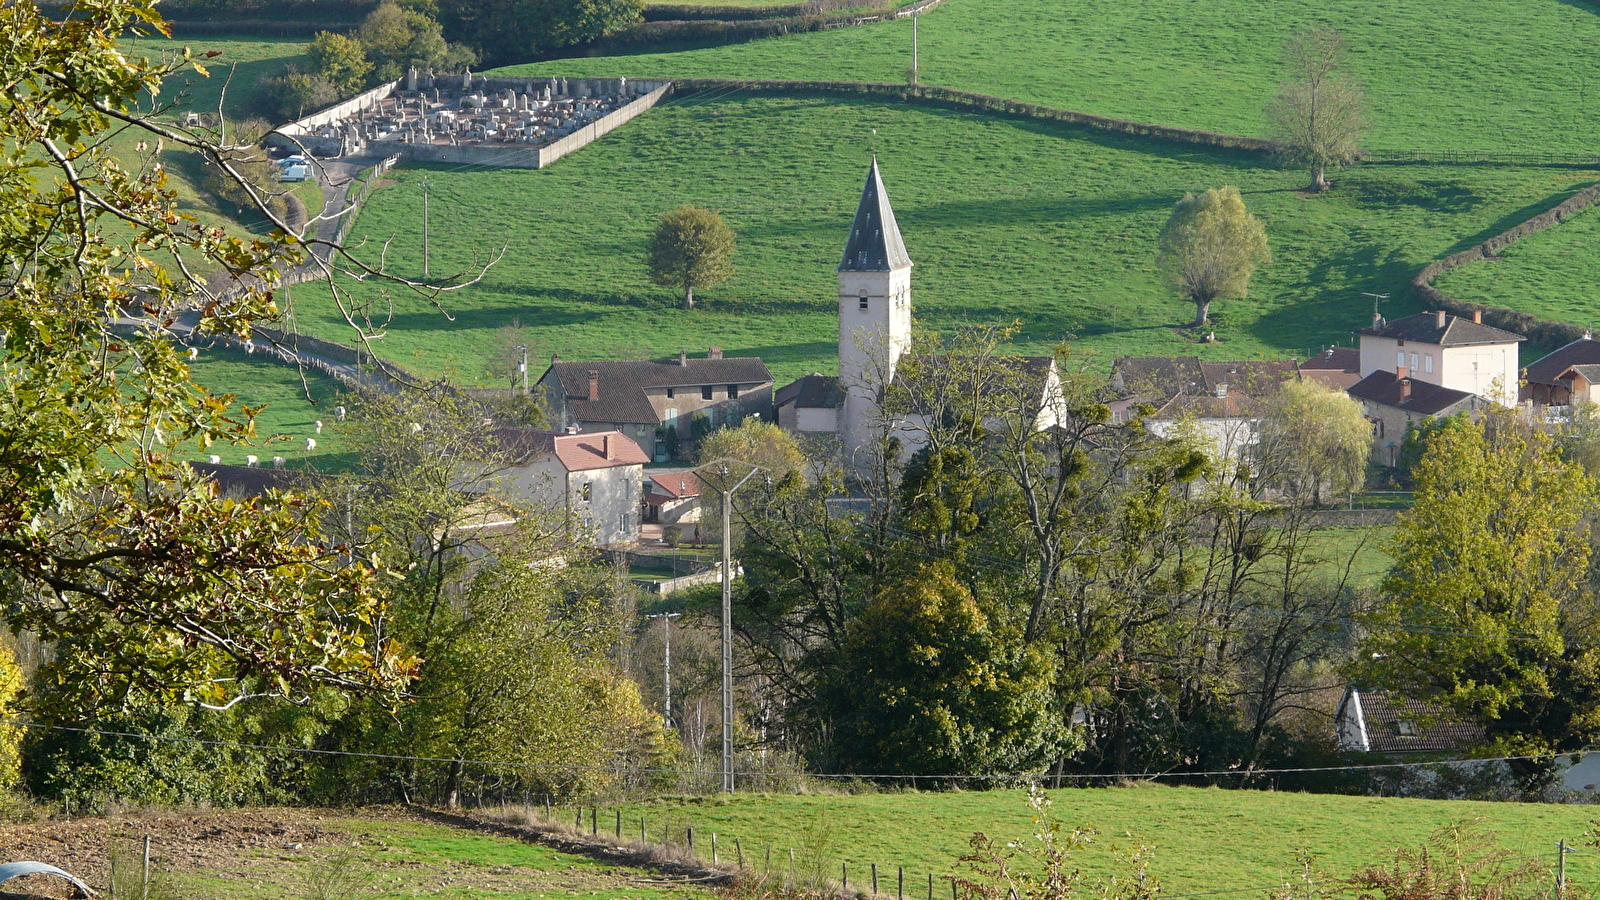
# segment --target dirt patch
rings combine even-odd
[[[153,869],[166,875],[173,896],[211,900],[269,900],[312,895],[311,881],[339,876],[360,887],[348,896],[462,898],[500,895],[611,896],[624,889],[638,896],[675,896],[700,880],[666,865],[653,873],[622,866],[625,854],[605,855],[576,841],[566,850],[587,851],[588,859],[558,856],[548,850],[506,851],[506,838],[525,843],[529,837],[458,817],[398,808],[342,810],[273,808],[242,810],[155,811],[0,826],[0,862],[31,860],[62,867],[104,893],[113,857],[125,871],[137,871],[145,835],[151,838]],[[58,879],[33,875],[5,883],[0,900],[55,900],[74,896],[72,886]],[[461,849],[453,834],[478,834],[476,848]],[[561,842],[543,841],[548,849]],[[691,888],[690,896],[707,896]]]

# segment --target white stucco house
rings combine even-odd
[[[510,427],[496,429],[492,437],[505,456],[504,465],[493,474],[496,481],[508,496],[530,504],[552,506],[566,513],[576,540],[585,540],[601,547],[633,542],[639,539],[643,498],[643,467],[650,459],[638,445],[620,431],[593,433],[558,433]]]
[[[1519,378],[1519,345],[1526,337],[1483,324],[1481,312],[1475,312],[1471,319],[1453,316],[1443,310],[1418,314],[1389,322],[1375,315],[1372,326],[1360,331],[1360,372],[1363,378],[1376,372],[1405,373],[1411,380],[1477,396],[1509,407],[1517,403]]]

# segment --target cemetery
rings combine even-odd
[[[562,77],[522,78],[488,78],[470,73],[441,75],[412,69],[399,81],[387,84],[278,129],[272,142],[321,157],[364,155],[399,156],[410,161],[488,165],[519,168],[542,168],[648,110],[666,93],[669,83],[621,78],[573,79]]]

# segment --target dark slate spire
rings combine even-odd
[[[879,172],[877,163],[874,157],[863,191],[843,257],[839,266],[839,271],[887,271],[912,265],[899,230]]]

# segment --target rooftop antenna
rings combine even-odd
[[[1379,302],[1388,300],[1391,294],[1385,293],[1381,294],[1368,292],[1361,292],[1363,296],[1372,298],[1374,303],[1374,317],[1379,316],[1378,306]]]

